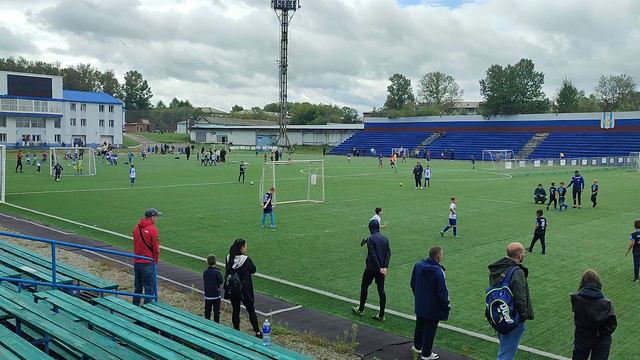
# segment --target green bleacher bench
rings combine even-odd
[[[72,279],[79,283],[83,283],[91,287],[114,290],[118,288],[118,284],[101,278],[92,274],[62,263],[58,262],[57,261],[56,266],[57,273]],[[0,241],[0,249],[6,252],[29,261],[45,268],[51,270],[51,259],[31,252],[27,249],[21,247],[4,241]]]
[[[15,270],[10,268],[3,265],[0,265],[0,276],[2,277],[19,278],[21,277],[21,273]]]
[[[54,338],[49,341],[49,347],[50,351],[58,355],[64,359],[80,359],[84,355],[71,349],[64,344]],[[44,334],[37,331],[31,328],[26,324],[23,323],[21,326],[22,333],[34,339],[39,339],[43,338]],[[8,320],[9,323],[15,326],[15,319],[13,320]]]
[[[53,359],[24,339],[14,333],[5,327],[0,325],[0,359],[6,356],[7,359],[30,360],[42,360]]]
[[[184,325],[206,333],[212,337],[225,339],[238,345],[249,348],[256,348],[262,351],[266,355],[276,359],[309,359],[311,358],[274,344],[267,348],[262,345],[262,341],[249,334],[235,330],[184,310],[174,307],[162,302],[149,303],[144,305],[143,309],[159,314],[176,321]]]
[[[4,264],[5,266],[13,269],[40,281],[50,282],[52,281],[51,274],[51,269],[48,269],[39,265],[34,264],[26,260],[9,253],[0,250],[0,263]],[[56,282],[64,284],[70,284],[74,281],[70,278],[62,275],[56,276]]]
[[[102,331],[115,337],[120,341],[128,344],[130,348],[134,349],[154,359],[164,359],[168,360],[177,359],[209,359],[211,358],[183,345],[172,341],[156,333],[136,325],[101,308],[92,305],[78,298],[56,290],[34,293],[33,295],[36,299],[45,301],[55,306],[62,311],[66,312]]]
[[[97,332],[88,330],[87,326],[75,321],[65,313],[55,313],[51,310],[49,305],[34,303],[31,294],[26,292],[17,293],[0,286],[0,309],[10,314],[41,334],[48,334],[50,338],[64,344],[71,349],[89,358],[102,359],[143,360],[147,358],[129,349],[122,346]]]
[[[231,359],[259,359],[263,360],[274,359],[289,359],[289,357],[281,356],[277,357],[266,355],[265,352],[270,352],[269,348],[263,346],[259,347],[244,347],[229,341],[225,338],[214,338],[209,334],[166,317],[146,310],[141,307],[135,306],[125,300],[110,296],[94,300],[96,303],[112,311],[129,317],[136,320],[141,323],[156,329],[173,338],[196,347],[216,353],[213,346],[224,347],[227,351],[228,355],[218,354],[224,357]],[[229,329],[229,336],[236,331]]]

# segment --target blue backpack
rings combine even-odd
[[[489,323],[498,333],[503,334],[509,333],[522,322],[519,314],[516,310],[512,292],[509,287],[513,275],[517,268],[515,265],[507,273],[505,277],[501,282],[497,282],[494,286],[489,287],[485,290],[486,308],[485,315]]]

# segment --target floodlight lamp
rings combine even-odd
[[[290,10],[294,11],[298,9],[300,7],[299,0],[271,0],[271,8],[275,10]]]

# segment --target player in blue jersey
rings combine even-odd
[[[246,165],[244,162],[245,161],[240,161],[239,170],[238,182],[239,184],[241,177],[242,179],[242,183],[246,182],[245,181]]]
[[[634,273],[634,277],[633,282],[639,282],[640,264],[640,220],[635,220],[634,225],[635,231],[631,234],[629,246],[624,256],[628,256],[629,252],[632,251],[633,255]]]
[[[552,202],[554,206],[554,209],[557,209],[557,189],[555,185],[555,182],[551,182],[551,185],[548,190],[549,194],[549,200],[547,204],[546,208],[548,211]]]
[[[567,189],[565,186],[564,182],[561,181],[559,186],[557,190],[559,207],[559,211],[562,211],[568,209],[568,207],[565,202],[566,200]]]
[[[444,237],[444,233],[448,231],[451,227],[453,230],[453,234],[454,238],[457,238],[457,198],[455,197],[451,197],[451,203],[449,209],[449,225],[445,226],[441,232],[440,230],[440,235]]]
[[[531,253],[537,241],[540,240],[541,245],[542,249],[542,254],[546,253],[545,239],[547,226],[548,226],[547,219],[543,216],[543,212],[541,209],[537,211],[536,224],[534,230],[534,235],[528,250]]]
[[[263,197],[263,208],[262,227],[264,227],[267,215],[268,214],[270,218],[271,228],[276,228],[273,211],[273,197],[276,191],[275,187],[271,187],[269,192],[265,193]]]
[[[596,179],[594,179],[592,184],[591,187],[591,197],[592,207],[595,208],[597,204],[597,198],[599,191],[599,187],[598,180]]]
[[[573,186],[572,192],[573,202],[573,208],[581,208],[581,195],[583,190],[585,186],[585,182],[584,178],[580,174],[580,172],[576,170],[575,173],[567,187]]]

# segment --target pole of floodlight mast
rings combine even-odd
[[[301,7],[300,0],[271,0],[271,7],[276,14],[281,26],[280,51],[279,72],[279,87],[280,93],[279,97],[280,105],[279,124],[278,145],[290,149],[290,144],[287,132],[288,114],[288,27],[296,11]]]

